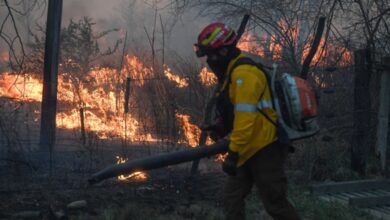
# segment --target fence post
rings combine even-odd
[[[124,112],[125,114],[129,113],[129,104],[130,92],[130,88],[131,78],[129,77],[128,76],[126,80],[125,91],[125,97],[124,108]]]
[[[377,152],[380,157],[382,170],[386,170],[386,159],[388,140],[388,131],[389,115],[390,103],[389,105],[390,99],[390,57],[382,57],[382,63],[384,67],[384,71],[381,76],[380,95],[379,111],[378,116],[377,139]]]
[[[369,153],[370,145],[369,141],[370,133],[370,108],[371,104],[370,99],[370,92],[369,88],[371,71],[371,57],[370,50],[365,49],[355,51],[355,72],[354,95],[353,125],[353,132],[351,144],[351,168],[357,172],[361,175],[365,175],[366,163],[367,157]]]
[[[79,110],[80,117],[80,121],[81,129],[80,127],[81,134],[81,138],[83,147],[87,146],[86,145],[86,139],[85,124],[85,120],[84,107],[81,107]]]

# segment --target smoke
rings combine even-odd
[[[124,37],[124,32],[128,33],[128,45],[127,47],[129,51],[137,51],[150,52],[150,43],[148,37],[151,39],[154,31],[155,45],[156,52],[161,51],[163,34],[160,22],[162,22],[164,29],[164,51],[172,51],[182,57],[187,57],[192,55],[192,45],[196,40],[198,32],[209,22],[209,18],[197,17],[198,11],[192,9],[180,14],[176,14],[171,0],[154,1],[150,0],[85,0],[81,1],[77,0],[63,0],[62,27],[66,27],[69,23],[70,19],[76,21],[86,16],[91,18],[95,24],[96,31],[99,32],[115,28],[121,29],[121,32],[115,32],[111,33],[103,38],[101,43],[103,47],[113,46],[116,41]],[[26,16],[15,15],[19,32],[25,44],[34,40],[29,33],[29,29],[36,34],[43,34],[38,31],[37,26],[45,28],[46,20],[47,0],[24,0],[22,4],[10,5],[21,11],[32,5],[36,1],[38,2]],[[8,34],[14,34],[13,26],[9,21],[2,30]],[[6,44],[0,40],[0,53],[9,51]],[[5,16],[6,9],[4,5],[0,5],[0,18],[2,21]]]
[[[142,50],[150,50],[150,44],[149,39],[151,39],[154,31],[155,45],[155,50],[162,50],[162,38],[164,33],[164,50],[173,51],[181,56],[188,57],[192,52],[192,44],[195,42],[198,32],[210,21],[206,18],[200,18],[196,16],[198,12],[194,10],[189,10],[182,14],[178,15],[170,5],[172,1],[168,0],[160,1],[156,4],[156,1],[118,0],[91,0],[87,1],[71,0],[65,0],[63,7],[63,25],[66,25],[70,19],[76,20],[86,16],[91,17],[96,24],[95,28],[99,31],[115,28],[121,29],[122,33],[110,34],[106,40],[108,44],[113,42],[119,38],[124,38],[123,33],[127,31],[128,39],[128,46],[129,50],[137,51]]]

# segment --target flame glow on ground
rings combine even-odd
[[[139,181],[146,181],[147,179],[147,174],[143,172],[138,171],[127,175],[121,175],[116,178],[120,181],[127,181],[131,179]],[[121,164],[125,163],[128,159],[120,156],[116,156],[117,161],[116,164]]]

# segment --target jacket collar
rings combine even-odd
[[[225,74],[225,78],[223,84],[221,88],[221,91],[225,89],[227,87],[230,80],[229,80],[231,76],[233,70],[232,69],[234,65],[237,61],[238,60],[241,58],[246,57],[243,53],[241,53],[236,57],[234,58],[229,62],[227,70]]]

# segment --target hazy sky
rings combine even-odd
[[[78,19],[84,16],[90,17],[96,22],[96,26],[102,30],[113,28],[119,28],[128,31],[129,38],[133,38],[137,41],[142,41],[137,43],[148,47],[148,43],[145,31],[145,27],[150,34],[153,29],[155,11],[149,3],[155,1],[113,0],[108,1],[106,0],[64,0],[63,13],[63,24],[66,25],[70,18]],[[174,24],[169,36],[166,35],[167,40],[166,45],[170,50],[174,50],[180,54],[185,55],[192,52],[192,45],[195,41],[198,33],[209,21],[205,18],[196,18],[196,11],[189,11],[181,15],[179,19],[175,19],[170,8],[158,10],[156,39],[161,39],[160,24],[159,14],[161,15],[163,22],[167,27]],[[157,7],[163,7],[165,3],[160,3]],[[109,37],[115,39],[115,33]]]
[[[66,26],[71,18],[77,20],[85,16],[91,17],[96,24],[95,27],[97,31],[107,30],[113,28],[117,28],[128,31],[128,39],[130,39],[129,48],[133,47],[149,47],[148,41],[145,32],[145,28],[151,35],[153,28],[155,11],[152,7],[149,2],[155,2],[152,0],[63,0],[62,27]],[[179,17],[174,17],[171,11],[169,7],[163,10],[158,10],[156,34],[156,44],[161,43],[160,21],[159,16],[161,15],[165,28],[172,27],[169,35],[165,34],[165,48],[178,53],[186,57],[192,53],[192,45],[196,40],[198,32],[211,21],[205,18],[197,18],[194,10],[189,10]],[[46,8],[41,7],[40,9],[35,9],[33,15],[29,17],[21,17],[17,19],[19,31],[23,37],[27,42],[27,22],[32,30],[36,30],[36,23],[44,27],[46,20]],[[104,44],[111,44],[120,37],[120,33],[111,33],[108,38],[102,40]],[[11,21],[9,25],[5,25],[6,31],[10,32],[10,35],[14,34]],[[9,50],[0,39],[0,52]],[[4,18],[6,12],[4,6],[0,10],[0,20]],[[31,4],[32,0],[25,0],[25,4]],[[165,4],[161,2],[157,7],[161,7]],[[20,5],[21,9],[24,5]],[[165,1],[170,2],[170,0]]]

